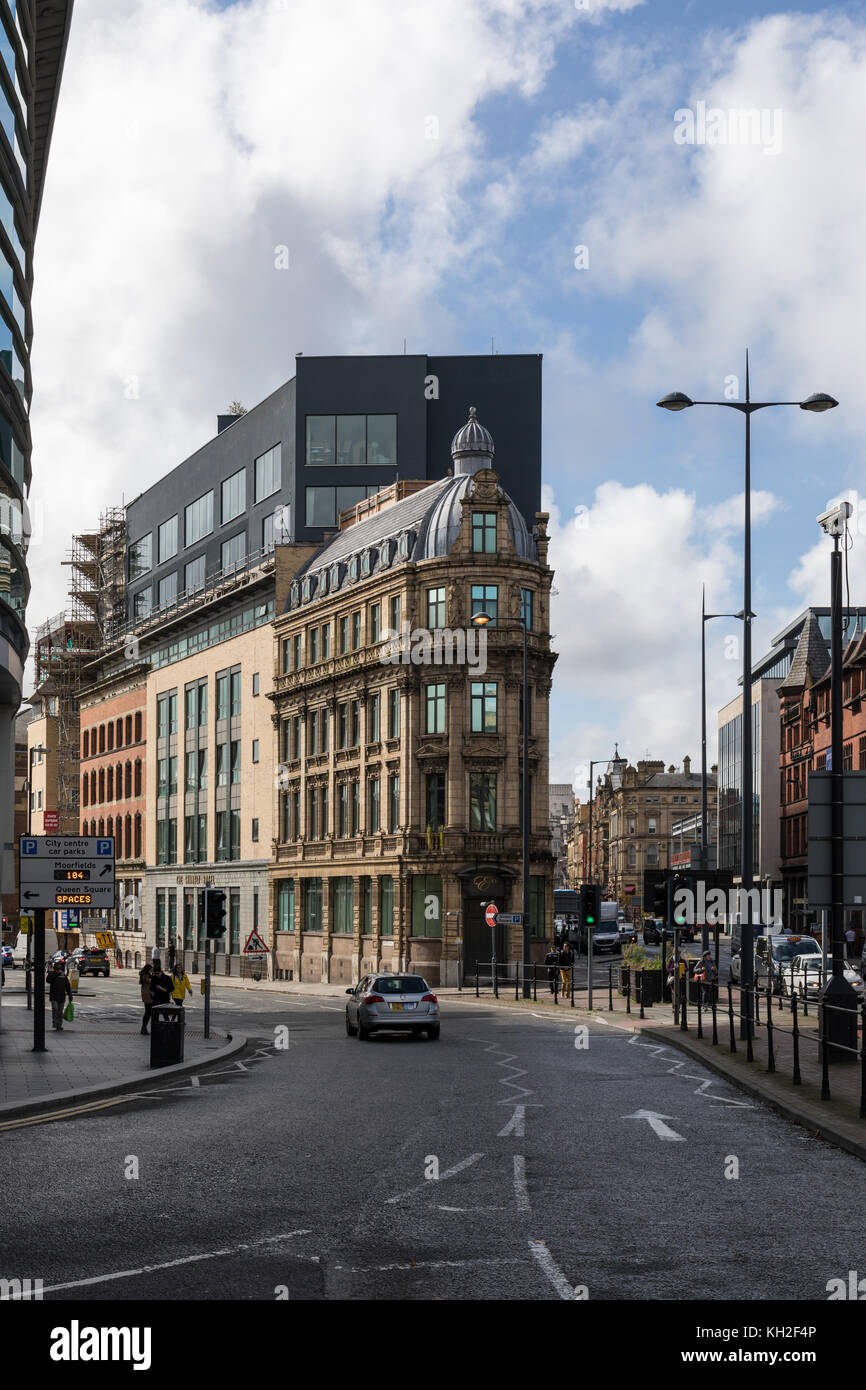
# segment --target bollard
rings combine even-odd
[[[498,999],[499,995],[498,990],[498,962],[492,962],[493,988],[494,997]]]
[[[768,981],[767,992],[767,1044],[768,1052],[767,1073],[774,1073],[776,1070],[774,1052],[771,988]]]
[[[554,996],[554,1004],[558,1006],[558,999],[560,978],[558,968],[554,977],[554,988],[553,992]]]
[[[642,968],[639,972],[638,979],[640,995],[640,1018],[645,1019],[644,1000],[644,972]]]
[[[697,1031],[696,1035],[698,1039],[703,1039],[702,1014],[702,998],[703,986],[699,985],[697,1004]]]
[[[517,1002],[520,996],[519,992],[520,978],[520,963],[517,961],[515,969],[515,1001]]]
[[[576,960],[572,965],[570,976],[570,983],[571,987],[570,992],[570,999],[571,1007],[574,1008],[575,975],[576,973]]]
[[[819,1048],[822,1061],[822,1072],[821,1095],[822,1101],[830,1100],[829,1067],[829,1048],[827,1044],[825,1027],[827,1016],[827,1004],[822,1000],[818,1010],[819,1024]]]
[[[631,977],[629,971],[626,981],[625,993],[626,1001],[626,1013],[631,1014]]]
[[[756,1027],[760,1027],[760,991],[756,986],[755,993],[755,1023]],[[770,997],[770,1003],[768,1009],[768,1013],[771,1013],[772,1002]]]
[[[735,1025],[732,992],[732,984],[729,982],[727,986],[728,998],[729,1027],[730,1029],[730,1042],[729,1049],[732,1054],[736,1051]]]
[[[801,997],[803,1008],[803,1016],[808,1018],[808,990],[807,986],[808,978],[808,972],[804,976],[804,982]],[[819,969],[819,994],[821,990],[822,980],[822,973]]]
[[[687,970],[680,979],[681,990],[681,1008],[680,1031],[688,1031],[687,1009],[688,1005],[688,974]]]
[[[476,998],[480,997],[479,984],[479,964],[476,960],[475,983],[475,988]]]
[[[533,1001],[537,1003],[537,963],[533,963]]]
[[[609,967],[609,1011],[612,1012],[614,1007],[613,1002],[612,977],[613,971],[612,963]]]
[[[716,1046],[719,1042],[717,1020],[717,984],[714,980],[712,987],[711,999],[712,1021],[712,1045]]]
[[[749,1017],[746,1021],[747,1060],[749,1062],[754,1061],[753,1041],[753,1020]],[[747,992],[747,994],[751,993],[753,1000],[757,995],[757,991],[753,985]]]
[[[795,996],[792,1000],[792,1029],[793,1051],[793,1069],[792,1084],[797,1085],[803,1084],[800,1069],[799,1048],[799,1032],[797,1012],[797,1000]]]

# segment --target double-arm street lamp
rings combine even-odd
[[[751,677],[751,622],[754,616],[751,609],[751,484],[750,427],[752,414],[761,409],[778,406],[794,406],[813,413],[821,413],[837,406],[839,402],[825,393],[816,393],[801,401],[776,401],[754,402],[750,398],[749,356],[746,352],[745,401],[695,401],[682,392],[671,392],[656,403],[660,407],[677,413],[697,404],[731,408],[743,414],[745,420],[744,529],[743,668],[742,754],[741,769],[742,824],[741,837],[741,886],[745,895],[745,918],[741,931],[741,1024],[744,1036],[751,1036],[753,1012],[754,956],[754,941],[750,892],[753,884],[753,826],[754,812]]]
[[[493,621],[497,627],[513,626],[522,628],[522,811],[521,822],[522,844],[522,943],[523,971],[523,998],[531,999],[531,987],[528,968],[530,949],[530,932],[529,837],[530,815],[528,788],[528,728],[529,722],[527,656],[527,630],[526,615],[522,611],[519,619],[503,620],[484,612],[473,614],[471,621],[477,628],[484,628]]]

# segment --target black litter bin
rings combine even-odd
[[[151,1032],[150,1065],[152,1069],[182,1062],[184,1057],[185,1012],[181,1005],[160,1005],[153,1008],[151,1016]]]

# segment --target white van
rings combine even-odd
[[[24,967],[26,961],[28,934],[20,931],[13,947],[13,967]],[[57,932],[52,929],[46,929],[44,933],[45,939],[45,952],[44,956],[46,963],[59,948]]]

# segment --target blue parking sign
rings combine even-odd
[[[21,855],[37,855],[38,847],[36,839],[32,838],[22,838],[21,843]]]
[[[113,842],[109,839],[97,839],[96,851],[97,856],[111,856],[113,851]]]

